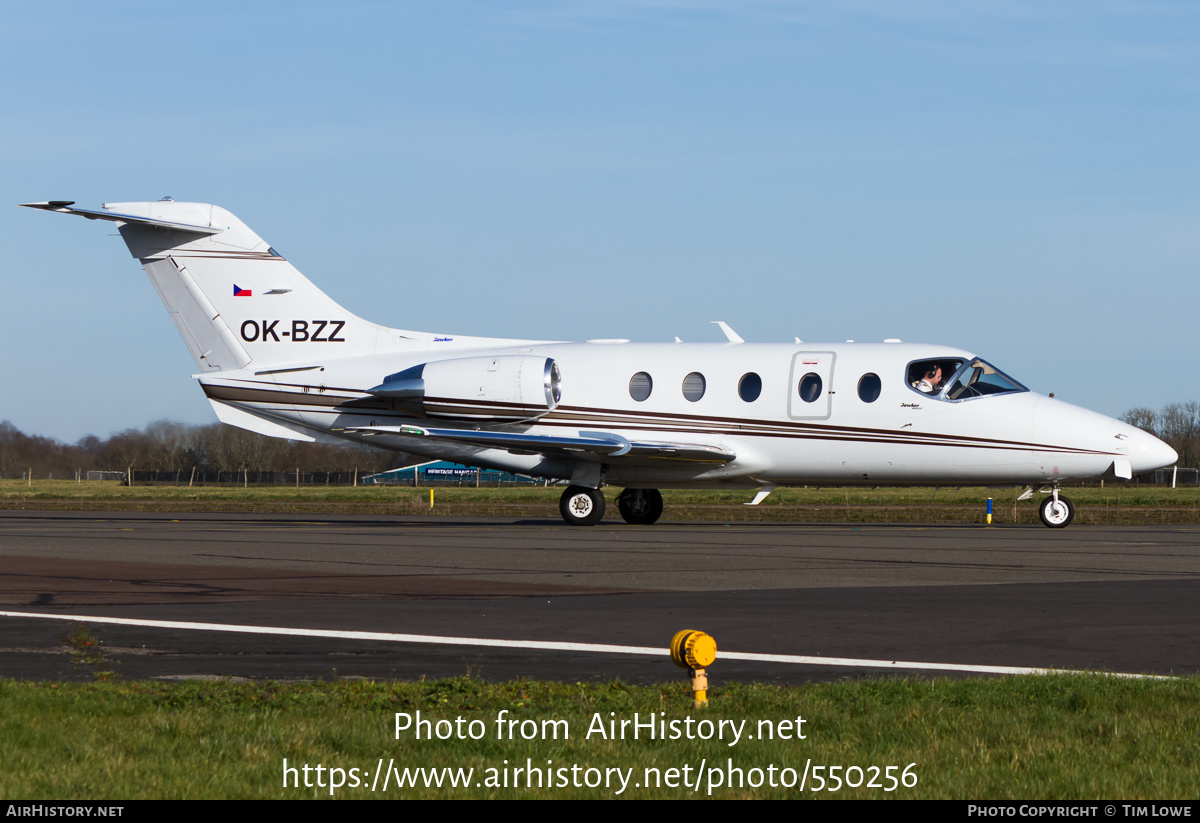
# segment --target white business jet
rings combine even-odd
[[[756,504],[778,485],[1025,485],[1024,500],[1038,490],[1047,494],[1038,511],[1047,527],[1067,527],[1075,506],[1059,492],[1060,482],[1095,476],[1123,479],[1176,462],[1174,449],[1131,425],[1035,393],[985,360],[959,349],[888,341],[878,344],[751,344],[720,322],[728,343],[633,344],[621,339],[580,343],[471,337],[387,328],[356,317],[334,302],[236,217],[215,205],[164,201],[109,204],[99,210],[75,209],[72,201],[30,202],[29,207],[115,222],[133,256],[141,261],[201,370],[197,377],[220,421],[259,433],[298,441],[355,442],[430,458],[568,481],[559,508],[567,524],[594,525],[604,516],[603,484],[624,486],[616,501],[627,523],[653,524],[663,512],[662,488],[757,488]]]

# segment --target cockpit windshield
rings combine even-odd
[[[1027,388],[982,359],[977,358],[966,365],[955,375],[946,394],[946,400],[960,400],[987,395],[1015,392],[1028,391]]]
[[[1026,387],[980,358],[970,360],[940,358],[913,362],[908,365],[907,382],[916,391],[942,400],[957,401],[1001,393],[1028,391]]]

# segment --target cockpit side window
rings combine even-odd
[[[945,396],[950,400],[963,400],[981,396],[1005,393],[1028,391],[1027,388],[982,359],[974,359],[955,378]]]
[[[959,359],[938,358],[934,359],[915,361],[909,364],[906,381],[911,388],[923,394],[933,397],[939,396],[962,365],[964,361]]]

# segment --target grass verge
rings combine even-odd
[[[392,798],[771,797],[996,799],[1193,798],[1200,747],[1200,680],[1128,680],[1095,675],[989,679],[871,680],[787,687],[736,684],[711,690],[709,709],[692,712],[685,682],[653,686],[533,682],[490,684],[468,678],[412,683],[353,681],[314,683],[111,682],[79,685],[0,680],[0,763],[0,799],[275,798]],[[636,718],[679,730],[678,739],[634,739],[627,724],[623,741],[609,735],[610,723]],[[410,728],[396,734],[397,713],[415,720],[417,713],[432,724],[419,740]],[[707,729],[699,720],[724,730],[723,739],[688,739]],[[388,770],[389,789],[370,787],[379,769]],[[397,789],[396,775],[420,784]],[[423,786],[437,773],[441,788]],[[804,790],[795,785],[807,769]]]
[[[428,488],[369,486],[199,486],[159,484],[128,487],[111,482],[91,481],[80,484],[64,480],[0,480],[0,509],[114,511],[260,512],[424,516],[454,515],[557,518],[560,487],[506,488],[441,487],[434,490],[433,506]],[[898,487],[874,488],[780,488],[759,506],[745,506],[753,496],[749,491],[664,490],[665,520],[744,522],[984,523],[987,497],[994,498],[994,523],[1038,523],[1036,500],[1017,502],[1020,489]],[[1076,524],[1127,525],[1200,522],[1200,488],[1174,489],[1151,486],[1111,486],[1064,489],[1077,506]],[[615,500],[618,489],[608,488],[608,519],[619,523]]]

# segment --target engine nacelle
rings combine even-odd
[[[382,384],[367,391],[372,395],[390,398],[395,408],[425,417],[516,421],[536,419],[553,410],[561,398],[561,379],[558,367],[552,358],[530,355],[506,355],[502,356],[459,358],[429,362],[388,376]]]

